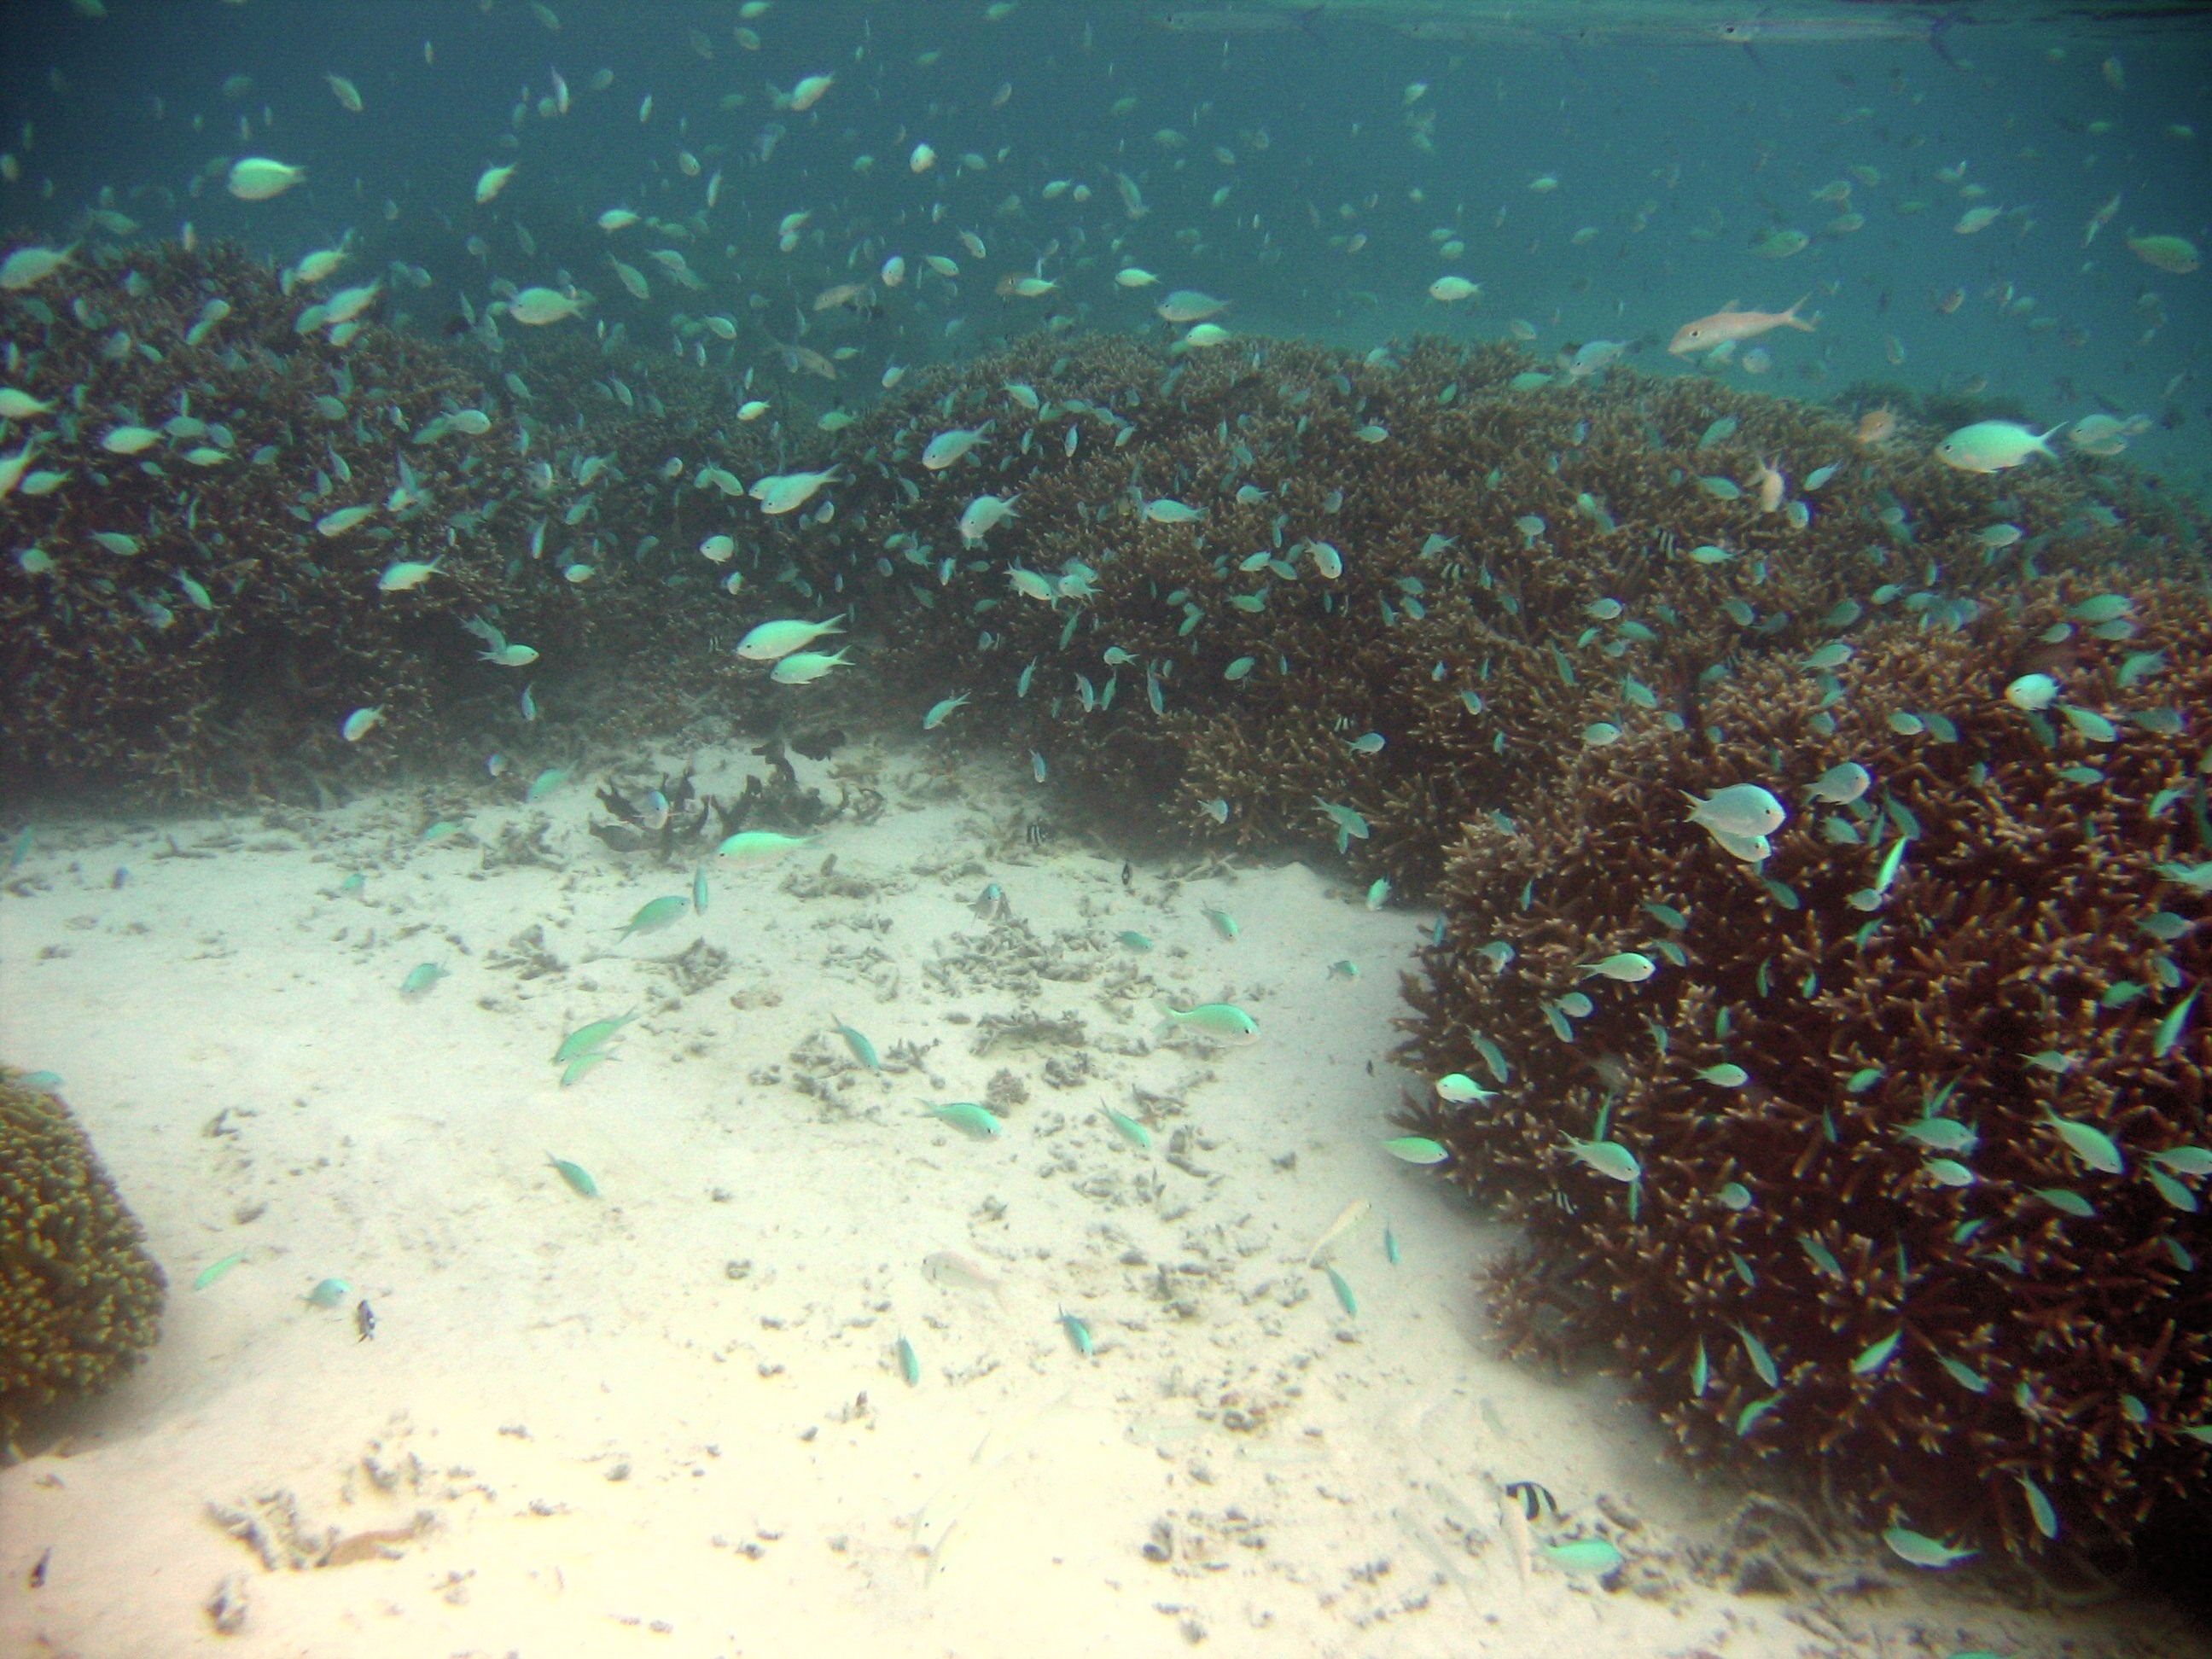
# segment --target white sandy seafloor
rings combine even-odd
[[[336,808],[143,823],[46,818],[0,904],[0,1056],[55,1072],[172,1279],[161,1343],[129,1383],[83,1413],[63,1443],[0,1474],[0,1652],[10,1656],[975,1656],[1211,1652],[1311,1655],[2179,1655],[2208,1650],[2158,1605],[2029,1610],[1961,1576],[1917,1573],[1850,1539],[1827,1555],[1784,1516],[1753,1516],[1803,1576],[1790,1594],[1761,1593],[1754,1530],[1730,1527],[1744,1491],[1689,1480],[1616,1384],[1505,1363],[1480,1316],[1475,1277],[1511,1235],[1379,1146],[1405,1079],[1387,1063],[1402,969],[1430,920],[1308,866],[1133,872],[1065,821],[1038,847],[1019,832],[1047,799],[1010,765],[860,749],[798,767],[830,793],[872,783],[890,804],[876,823],[836,822],[782,866],[714,873],[708,914],[620,944],[615,930],[647,899],[688,890],[691,867],[611,853],[586,830],[599,771],[525,806],[519,781],[383,790]],[[1234,1052],[1159,1037],[1153,995],[1242,1004],[1264,1037]],[[925,1100],[981,1100],[1002,1067],[1027,1089],[998,1141],[972,1142],[921,1111]],[[731,797],[761,762],[728,745],[646,757],[621,778],[638,791],[691,757],[702,790]],[[549,1057],[572,1028],[637,1008],[611,1061],[566,1088]],[[1609,1586],[1562,1572],[1543,1544],[1600,1533],[1629,1558]],[[1373,1210],[1334,1250],[1358,1312],[1348,1318],[1308,1252],[1359,1199]],[[996,1295],[927,1275],[924,1257],[949,1249],[999,1276]],[[1540,1481],[1562,1512],[1522,1528],[1503,1486]],[[856,1066],[832,1025],[839,1015],[873,1041],[883,1073]],[[1000,882],[1024,931],[970,913],[987,881]],[[1149,1158],[1115,1135],[1102,1102],[1152,1124]],[[419,999],[398,988],[425,960],[452,973]],[[570,1191],[548,1155],[583,1165],[599,1196]],[[328,1310],[305,1299],[328,1276],[356,1288]],[[1085,1360],[1056,1319],[1065,1308],[1096,1337]],[[976,1053],[997,1018],[1041,1017]],[[202,1291],[194,1276],[233,1251],[244,1261]],[[900,1375],[901,1334],[920,1357],[918,1386]],[[445,818],[465,832],[426,847],[419,831]]]

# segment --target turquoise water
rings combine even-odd
[[[775,367],[774,341],[855,348],[836,383],[802,384],[808,414],[869,399],[885,366],[963,357],[1044,325],[1166,334],[1149,306],[1176,287],[1231,299],[1237,331],[1303,335],[1363,349],[1420,329],[1486,337],[1521,331],[1541,351],[1618,340],[1639,367],[1699,370],[1662,352],[1678,326],[1731,302],[1778,313],[1802,296],[1818,331],[1772,331],[1710,372],[1788,394],[1832,398],[1855,381],[1988,395],[2040,428],[2096,413],[2144,417],[2138,459],[2201,479],[2206,278],[2146,264],[2125,234],[2205,239],[2208,33],[2185,11],[2124,27],[2081,7],[1655,5],[1221,7],[908,5],[111,4],[97,21],[59,2],[15,12],[5,82],[9,222],[56,238],[231,237],[281,264],[350,237],[346,281],[385,276],[379,314],[432,331],[493,300],[495,283],[584,289],[592,325],[704,355],[738,383]],[[267,201],[234,199],[223,168],[244,155],[306,168],[305,182]],[[872,284],[860,310],[811,311],[817,293],[845,281]],[[648,257],[673,245],[708,286],[687,292]],[[776,90],[835,76],[811,107],[779,109]],[[1479,298],[1440,304],[1428,287],[1453,274],[1481,285]],[[1057,285],[1036,299],[1000,297],[1000,281],[1029,273]],[[676,314],[732,318],[736,338],[686,329]],[[488,167],[516,168],[490,202],[473,198]],[[594,221],[621,206],[648,221],[610,235]],[[1158,287],[1120,288],[1112,274],[1132,264],[1160,276]],[[649,299],[627,293],[611,257],[647,278]],[[895,252],[914,273],[894,290],[877,273]],[[960,265],[954,279],[923,269],[930,253]],[[779,252],[779,225],[807,215]]]

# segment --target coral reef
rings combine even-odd
[[[1889,444],[1862,448],[1839,414],[1693,379],[1553,379],[1531,388],[1532,360],[1501,346],[1464,349],[1430,338],[1364,359],[1287,342],[1165,359],[1137,341],[1030,341],[977,364],[927,371],[842,435],[855,477],[838,491],[838,523],[866,527],[872,561],[806,525],[775,544],[873,634],[878,702],[886,683],[921,707],[957,690],[973,697],[959,722],[1044,756],[1054,782],[1138,831],[1224,849],[1326,846],[1341,824],[1316,802],[1352,808],[1370,833],[1345,836],[1353,871],[1422,889],[1462,820],[1538,799],[1596,726],[1622,726],[1651,707],[1692,720],[1702,673],[1733,653],[1806,649],[1870,606],[1869,593],[1952,610],[2039,571],[2124,564],[2146,574],[2184,568],[2203,523],[2171,501],[2113,512],[2080,464],[1996,480],[1956,473],[1929,456],[1936,433],[1907,424]],[[958,520],[982,493],[1013,501],[1016,513],[966,547]],[[968,459],[933,470],[920,459],[933,435],[960,427],[986,434]],[[1981,532],[2008,513],[2027,527],[2017,544],[1992,549]],[[1756,481],[1771,460],[1785,500],[1762,501]],[[1042,579],[1045,599],[1013,588],[1013,571]],[[1130,799],[1164,808],[1132,823]]]
[[[672,581],[694,603],[722,602],[695,544],[738,516],[726,492],[665,471],[678,445],[720,477],[759,464],[765,435],[726,435],[709,420],[720,384],[688,365],[574,339],[506,340],[488,315],[464,338],[422,339],[375,320],[383,297],[337,329],[314,325],[324,301],[294,292],[234,246],[104,252],[29,291],[0,295],[10,355],[9,385],[52,406],[15,428],[29,459],[0,510],[9,558],[0,572],[0,765],[35,775],[103,773],[187,795],[301,787],[301,776],[422,752],[460,732],[522,727],[519,693],[538,678],[610,706],[596,731],[635,730],[696,710],[703,684],[714,684],[711,630],[666,628]],[[531,672],[483,665],[483,641],[463,625],[479,617],[540,654]],[[349,745],[338,726],[353,708],[383,711],[374,740]],[[383,573],[402,561],[436,567],[414,585],[380,590]],[[726,666],[718,688],[739,708],[747,696]]]
[[[2212,854],[2200,717],[2212,703],[2212,606],[2194,584],[2033,581],[1954,630],[1930,619],[1874,625],[1832,672],[1770,654],[1717,684],[1692,731],[1645,725],[1572,765],[1511,832],[1477,821],[1453,851],[1442,890],[1449,942],[1430,949],[1407,1058],[1431,1075],[1465,1073],[1492,1097],[1425,1103],[1414,1120],[1452,1150],[1451,1177],[1522,1220],[1529,1246],[1491,1286],[1503,1325],[1524,1351],[1606,1347],[1696,1458],[1748,1461],[1815,1452],[1826,1485],[1875,1522],[2031,1553],[2127,1540],[2160,1498],[2201,1490],[2212,1457],[2212,1127],[2204,1095]],[[1750,782],[1797,804],[1761,865],[1743,862],[1688,821],[1684,797]],[[1848,762],[1873,776],[1850,804],[1820,804],[1807,786]],[[2020,708],[2002,694],[2030,673],[2055,681],[2047,708]]]
[[[31,1415],[62,1399],[94,1394],[114,1385],[157,1340],[167,1279],[143,1247],[143,1235],[64,1103],[0,1070],[0,1449],[10,1446]]]
[[[2123,463],[2073,453],[1991,476],[1934,459],[1937,406],[1896,398],[1887,436],[1853,420],[1890,389],[1859,386],[1837,408],[1426,337],[1360,357],[1299,343],[1036,337],[964,363],[915,370],[880,404],[798,431],[735,405],[733,319],[678,319],[679,357],[641,351],[619,327],[529,329],[473,313],[435,341],[375,319],[339,331],[234,248],[104,252],[1,303],[14,385],[53,406],[16,429],[26,471],[0,510],[14,559],[0,570],[0,766],[119,772],[195,793],[546,738],[526,687],[557,695],[569,745],[724,717],[763,743],[772,776],[735,801],[659,805],[603,790],[607,845],[672,857],[711,830],[880,811],[881,798],[804,792],[788,761],[883,724],[1033,752],[1036,780],[1111,835],[1185,848],[1309,854],[1443,902],[1408,1057],[1484,1079],[1497,1097],[1421,1106],[1459,1181],[1527,1221],[1531,1250],[1494,1287],[1507,1327],[1528,1346],[1609,1344],[1696,1457],[1763,1457],[1814,1445],[1840,1495],[1880,1519],[2018,1550],[2126,1539],[2160,1497],[2202,1490],[2212,1416],[2202,1085],[2208,819],[2192,712],[2212,705],[2201,510]],[[764,617],[832,615],[864,672],[786,687],[726,647]],[[1681,822],[1677,793],[1758,781],[1798,809],[1755,869]],[[787,419],[837,393],[834,358],[782,345]],[[1874,795],[1814,810],[1804,786],[1847,759],[1873,772]],[[788,513],[744,497],[767,475],[821,471],[827,487]],[[2023,673],[2051,677],[2050,708],[2014,707],[1999,694]],[[520,674],[484,661],[499,639],[536,650]],[[385,724],[349,744],[338,721],[372,707]],[[380,592],[396,561],[437,569]]]

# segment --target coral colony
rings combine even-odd
[[[1422,338],[1364,356],[1232,334],[1204,294],[1169,295],[1175,343],[1042,333],[959,365],[915,369],[863,414],[832,407],[834,365],[791,347],[787,395],[823,405],[775,441],[707,374],[512,304],[503,337],[478,319],[435,341],[313,307],[234,250],[79,253],[4,300],[21,390],[51,404],[3,506],[15,560],[0,575],[6,763],[32,774],[123,773],[168,794],[314,790],[517,734],[655,730],[707,707],[756,734],[830,719],[988,747],[1130,840],[1321,858],[1368,889],[1441,901],[1403,1057],[1439,1085],[1398,1147],[1524,1222],[1528,1248],[1490,1287],[1504,1328],[1529,1352],[1607,1351],[1698,1459],[1802,1458],[1907,1560],[2124,1540],[2163,1497],[2202,1491],[2212,1449],[2212,1130],[2205,1116],[2212,653],[2201,514],[2095,448],[1873,388],[1822,406],[1620,366]],[[617,812],[638,839],[708,833],[684,779]]]

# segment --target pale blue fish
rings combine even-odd
[[[925,1106],[926,1113],[974,1139],[998,1139],[1003,1133],[1003,1121],[981,1103],[969,1102],[932,1103]]]
[[[833,1015],[833,1024],[857,1062],[872,1072],[880,1073],[882,1068],[876,1049],[866,1036],[842,1021],[842,1018]]]

